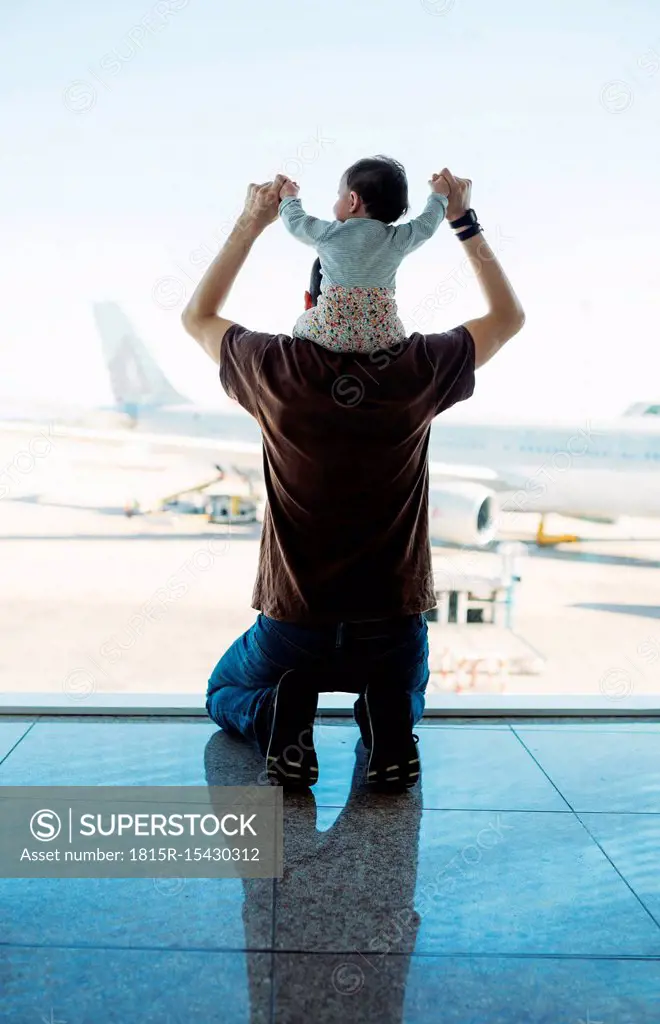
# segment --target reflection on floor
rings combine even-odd
[[[151,1024],[372,1021],[382,1024],[581,1024],[649,1024],[660,1020],[660,728],[659,722],[453,720],[420,727],[423,779],[416,791],[396,797],[377,797],[364,790],[365,757],[355,726],[324,719],[316,726],[321,778],[312,795],[285,798],[284,875],[280,880],[193,880],[167,889],[148,880],[0,880],[0,1002],[4,1024],[36,1022]],[[255,783],[263,767],[256,752],[202,720],[48,719],[0,719],[0,785],[245,785]]]

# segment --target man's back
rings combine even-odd
[[[472,394],[474,383],[474,346],[469,332],[461,327],[442,335],[415,335],[396,349],[360,356],[329,352],[307,341],[251,332],[235,324],[224,337],[220,373],[224,389],[258,420],[264,437],[264,468],[268,502],[262,535],[259,570],[252,603],[271,618],[309,624],[416,614],[434,606],[428,530],[428,479],[427,456],[430,426],[435,415]]]

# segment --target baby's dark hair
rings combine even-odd
[[[361,159],[352,165],[345,173],[344,178],[349,191],[354,191],[360,196],[370,217],[388,224],[397,220],[407,212],[409,207],[407,177],[404,167],[397,161],[389,157],[379,155],[374,157]]]

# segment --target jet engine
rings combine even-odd
[[[482,485],[474,483],[449,482],[430,487],[429,504],[430,535],[432,540],[444,541],[461,545],[483,547],[489,544],[496,536],[498,525],[497,521],[499,508],[495,493]]]

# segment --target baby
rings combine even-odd
[[[279,212],[289,232],[299,240],[315,247],[321,262],[322,286],[317,305],[299,318],[294,328],[294,337],[310,340],[332,350],[366,352],[392,347],[406,337],[406,332],[398,316],[395,295],[395,274],[404,257],[418,248],[433,235],[444,218],[447,207],[447,184],[442,176],[434,175],[430,183],[432,191],[422,215],[402,225],[392,226],[408,209],[408,182],[403,166],[391,158],[378,156],[357,161],[343,175],[334,209],[335,221],[324,221],[306,214],[298,197],[299,189],[295,182],[287,181],[281,189]]]

